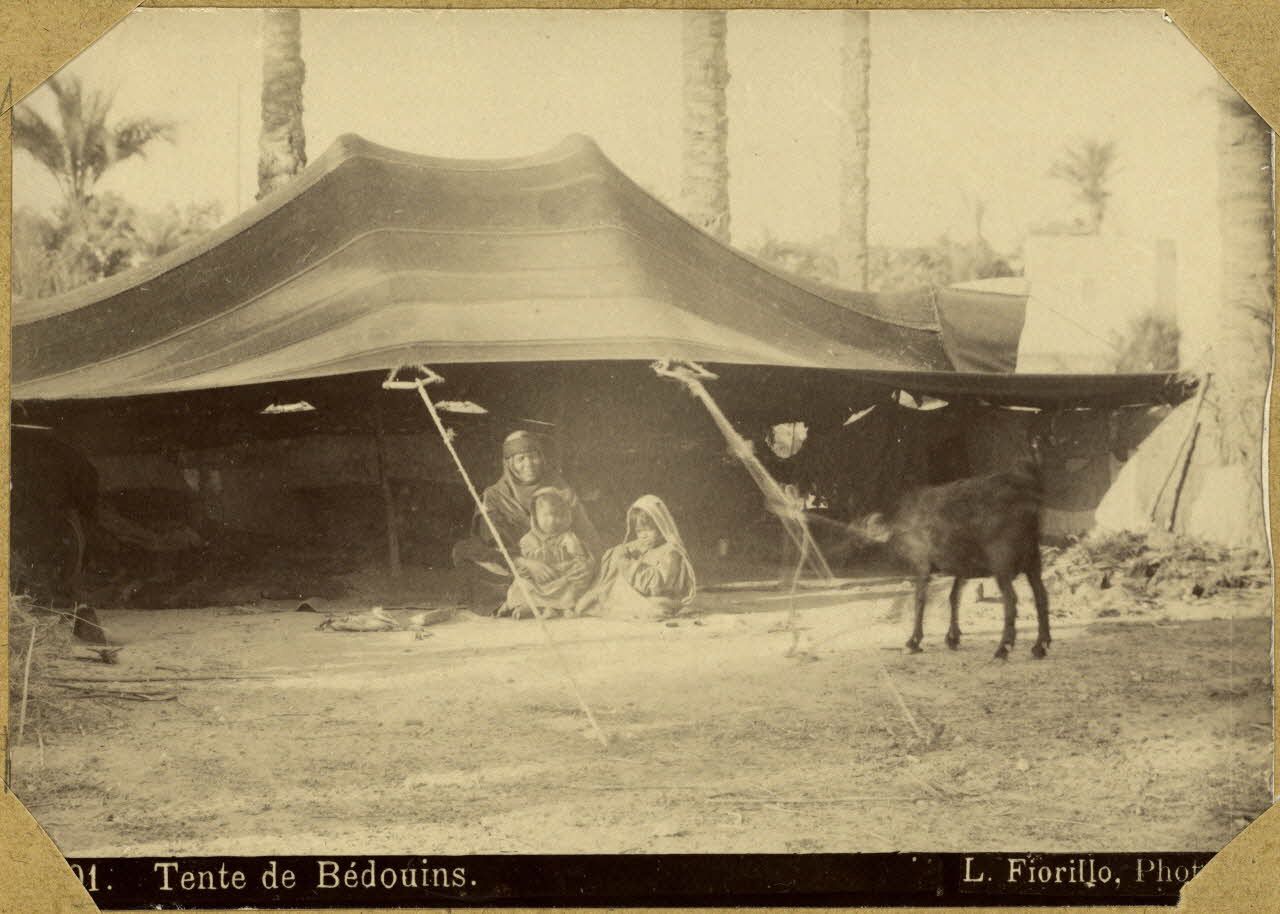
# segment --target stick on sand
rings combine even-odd
[[[28,650],[24,666],[23,689],[20,711],[20,715],[18,735],[18,742],[20,746],[23,742],[28,699],[29,678],[36,633],[36,627],[33,622]]]

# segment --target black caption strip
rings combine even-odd
[[[1180,888],[1212,858],[1206,853],[1100,854],[897,854],[728,855],[406,856],[119,858],[70,858],[68,862],[101,910],[141,908],[341,907],[470,906],[909,905],[959,907],[995,904],[1029,905],[1176,904]]]

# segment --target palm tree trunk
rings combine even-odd
[[[843,114],[841,146],[843,155],[840,180],[841,213],[837,258],[841,283],[851,288],[865,289],[868,281],[868,261],[869,153],[870,125],[869,118],[870,44],[869,13],[865,11],[843,11],[841,15],[843,41],[841,57]]]
[[[1221,314],[1211,352],[1222,431],[1221,456],[1226,463],[1259,461],[1263,403],[1269,372],[1275,268],[1272,231],[1274,226],[1271,165],[1272,134],[1268,126],[1243,100],[1237,98],[1220,104],[1218,130],[1220,236],[1222,253]]]
[[[722,11],[685,11],[683,23],[683,172],[681,190],[682,205],[686,217],[725,243],[730,240],[730,209],[728,185],[728,128],[726,90],[729,79],[726,43],[726,13]]]
[[[1204,399],[1198,445],[1189,470],[1202,484],[1201,503],[1210,503],[1212,512],[1230,518],[1230,539],[1263,551],[1266,547],[1266,520],[1263,514],[1265,469],[1262,459],[1265,399],[1270,370],[1274,303],[1273,192],[1271,166],[1272,133],[1266,123],[1238,95],[1220,103],[1218,123],[1219,219],[1222,264],[1220,316],[1205,359],[1213,375],[1212,386]]]
[[[261,199],[279,187],[300,171],[306,164],[305,137],[302,120],[303,105],[302,90],[306,69],[301,54],[301,14],[299,9],[265,9],[263,13],[264,56],[263,61],[262,124],[259,146],[259,189],[257,198]]]

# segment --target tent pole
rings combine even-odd
[[[413,381],[402,381],[397,379],[399,368],[393,369],[383,385],[383,389],[416,389],[428,411],[441,439],[452,458],[480,515],[494,539],[496,545],[507,565],[515,585],[519,587],[539,626],[542,635],[556,657],[565,676],[597,739],[603,747],[608,748],[608,740],[587,703],[564,657],[546,625],[543,612],[539,610],[529,590],[527,581],[518,571],[511,555],[492,520],[453,443],[426,388],[428,384],[439,382],[444,379],[424,365],[417,365],[417,369],[421,376]]]
[[[701,381],[701,377],[712,378],[716,376],[695,364],[666,360],[653,364],[653,370],[660,376],[672,378],[681,381],[693,396],[703,404],[725,439],[732,454],[740,460],[764,495],[768,509],[777,516],[787,534],[800,551],[801,558],[806,559],[818,576],[830,581],[834,576],[827,561],[813,538],[803,512],[803,506],[777,483],[755,454],[752,445],[738,433]]]
[[[1196,421],[1193,427],[1185,458],[1182,463],[1181,471],[1175,490],[1166,529],[1167,532],[1173,532],[1182,492],[1186,481],[1195,447],[1201,427],[1199,421]]]
[[[387,454],[381,402],[380,398],[375,398],[373,410],[378,477],[384,506],[390,575],[395,579],[401,576],[401,560],[396,513],[393,495],[387,470]]]
[[[1183,443],[1175,454],[1174,459],[1152,503],[1150,520],[1154,522],[1162,500],[1175,475],[1181,470],[1167,524],[1167,531],[1172,531],[1183,484],[1189,468],[1191,453],[1194,448],[1200,425],[1199,419],[1212,374],[1206,373],[1200,383],[1197,392],[1196,402],[1188,431]]]

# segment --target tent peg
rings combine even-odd
[[[428,384],[442,383],[445,379],[422,363],[409,366],[401,365],[391,369],[386,379],[382,384],[383,389],[403,389],[412,390]],[[415,369],[420,376],[415,380],[405,380],[399,378],[399,374],[407,368]]]

